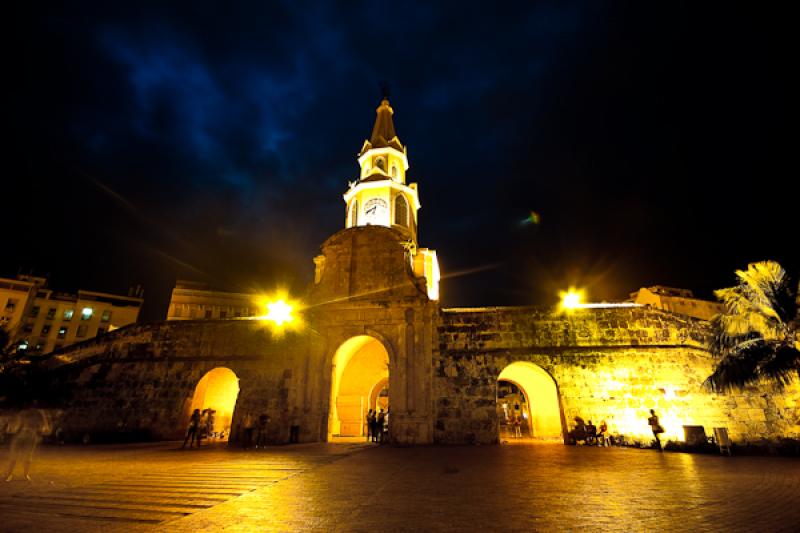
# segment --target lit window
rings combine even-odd
[[[63,316],[63,320],[67,321],[71,320],[74,314],[74,310],[72,309],[68,309],[64,311]]]
[[[88,307],[86,307],[82,309],[81,315],[81,319],[84,320],[89,320],[92,316],[93,312],[92,308]]]
[[[23,351],[27,350],[28,348],[28,342],[26,341],[22,341],[18,346],[18,350]]]
[[[85,337],[88,329],[88,325],[79,325],[76,332],[76,337]]]
[[[395,225],[408,226],[408,206],[407,202],[405,198],[401,193],[395,198]]]
[[[48,335],[51,329],[51,325],[50,324],[46,324],[42,326],[41,335]]]
[[[31,309],[30,314],[30,316],[33,317],[37,317],[40,311],[40,307],[39,306],[35,306]]]
[[[63,326],[59,328],[57,337],[60,339],[61,339],[65,338],[68,330],[68,327]]]
[[[102,322],[106,322],[110,321],[112,312],[110,312],[112,311],[108,309],[104,310],[101,316],[101,320]],[[178,316],[180,315],[175,315]]]
[[[46,319],[50,320],[54,319],[56,312],[56,308],[49,308],[46,317]]]

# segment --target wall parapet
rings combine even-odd
[[[706,351],[711,334],[709,322],[649,308],[598,308],[578,309],[566,314],[535,307],[490,307],[492,308],[441,309],[439,331],[440,351],[447,354],[478,351],[485,352],[534,348],[551,352],[572,349],[639,347],[691,347]]]

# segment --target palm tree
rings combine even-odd
[[[764,378],[771,380],[779,386],[785,386],[800,374],[800,337],[798,333],[798,290],[780,264],[771,260],[749,264],[746,271],[736,271],[739,282],[736,286],[715,291],[715,295],[723,304],[723,311],[712,319],[713,335],[711,349],[717,360],[716,368],[705,383],[713,390],[718,391],[741,387]]]

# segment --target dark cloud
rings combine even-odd
[[[148,288],[147,317],[160,317],[175,277],[201,278],[235,290],[289,284],[298,292],[309,280],[316,247],[344,223],[341,195],[356,174],[355,154],[371,129],[381,79],[390,82],[398,134],[409,147],[412,179],[420,183],[422,244],[438,249],[444,272],[465,273],[444,281],[443,294],[447,305],[549,303],[566,284],[585,284],[595,298],[619,298],[643,284],[663,283],[692,288],[706,295],[749,261],[775,257],[797,270],[795,183],[788,120],[789,18],[766,7],[741,11],[730,5],[557,2],[512,5],[413,3],[164,3],[125,5],[84,3],[20,13],[13,32],[9,175],[7,244],[0,267],[7,276],[20,267],[53,274],[53,285],[120,291],[137,282]],[[532,209],[542,216],[538,226],[518,224]]]

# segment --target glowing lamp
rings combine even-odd
[[[560,293],[561,300],[560,307],[565,310],[573,310],[582,306],[583,291],[577,290],[571,287],[568,291]]]
[[[294,318],[291,314],[293,308],[283,300],[279,300],[267,304],[267,309],[268,311],[265,319],[270,321],[279,326],[292,321]]]

